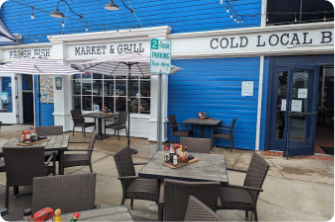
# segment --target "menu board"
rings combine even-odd
[[[40,75],[40,79],[41,83],[40,82],[41,92],[41,102],[44,103],[54,103],[54,94],[53,83],[53,79],[52,75]]]

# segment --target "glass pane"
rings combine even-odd
[[[80,95],[81,93],[81,81],[79,80],[74,80],[73,82],[72,80],[73,88],[72,86],[73,90],[73,95]]]
[[[76,75],[72,75],[72,79],[81,79],[81,74],[74,74]]]
[[[83,80],[88,79],[92,79],[92,73],[86,72],[88,73],[82,74],[82,78]]]
[[[126,111],[126,97],[115,97],[116,103],[116,112]]]
[[[104,79],[114,79],[114,76],[106,75],[104,75]]]
[[[143,98],[144,97],[150,97],[150,81],[140,81],[140,86],[141,90],[140,92]]]
[[[12,86],[11,77],[0,77],[0,112],[12,112]]]
[[[82,80],[82,95],[92,95],[92,81],[90,80]]]
[[[93,79],[101,79],[104,77],[100,74],[93,74]]]
[[[131,98],[130,109],[131,107],[131,113],[138,113],[139,111],[139,99],[137,98]]]
[[[93,83],[93,95],[102,95],[103,86],[102,85],[102,80],[94,80]]]
[[[126,89],[127,91],[127,81],[123,80],[117,80],[116,82],[115,80],[116,87],[115,85],[116,91],[116,93],[121,96],[126,96],[127,94]]]
[[[79,96],[74,96],[73,99],[73,107],[74,111],[76,109],[81,109],[81,97]]]
[[[104,97],[104,106],[106,106],[108,112],[109,109],[111,112],[115,112],[114,107],[114,97]]]
[[[102,97],[94,96],[93,99],[93,104],[95,105],[99,105],[99,109],[101,112],[102,108]]]
[[[131,96],[136,96],[136,95],[139,91],[139,83],[136,79],[136,81],[131,80],[131,85],[130,83],[131,91]]]
[[[109,96],[114,96],[114,82],[113,80],[109,81],[105,80],[104,83],[104,95]]]
[[[146,98],[143,99],[142,97],[140,100],[140,113],[143,114],[150,114],[150,99]]]
[[[82,109],[86,111],[92,111],[92,97],[90,96],[83,96],[82,99]]]
[[[278,139],[284,139],[285,124],[286,106],[287,91],[288,77],[288,73],[289,72],[285,71],[283,72],[279,72],[278,79],[278,85],[277,104],[276,123],[276,131],[275,138]]]

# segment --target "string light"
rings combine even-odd
[[[62,27],[66,26],[65,25],[64,21],[62,21]]]
[[[85,30],[87,33],[88,29],[88,26],[86,25]],[[86,22],[86,24],[87,24],[87,23]]]
[[[234,17],[234,21],[235,23],[237,19],[235,18],[237,17]]]
[[[297,22],[297,17],[295,12],[295,18],[294,22]]]
[[[229,13],[229,7],[227,5],[226,10],[226,12]]]
[[[269,17],[267,15],[266,22],[269,22]]]
[[[230,18],[233,18],[233,13],[231,13],[230,16]]]
[[[239,19],[237,19],[237,23],[240,23]]]
[[[326,13],[325,11],[323,21],[324,21],[328,20],[326,18]]]
[[[35,42],[38,42],[38,40],[35,34]]]
[[[241,23],[244,23],[243,17],[242,16]]]
[[[220,0],[220,4],[223,4],[223,0]]]
[[[30,7],[32,8],[31,19],[34,19],[34,12],[33,11],[34,7]]]

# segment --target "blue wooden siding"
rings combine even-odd
[[[129,0],[144,28],[168,25],[172,28],[172,33],[179,33],[243,28],[260,26],[261,16],[261,0],[229,0],[230,3],[239,14],[244,15],[244,23],[235,23],[226,12],[226,4],[219,4],[219,0],[167,0],[163,1],[149,0]],[[55,11],[58,0],[47,1],[43,0],[19,0],[19,2],[35,7],[34,13],[35,19],[30,19],[31,8],[16,3],[11,1],[6,1],[1,8],[0,15],[4,22],[12,33],[20,33],[23,37],[23,43],[35,43],[35,36],[36,34],[39,42],[48,42],[47,35],[58,35],[62,33],[61,19],[53,18],[49,16],[50,12]],[[88,31],[91,32],[103,31],[103,24],[105,24],[106,30],[111,30],[135,28],[141,27],[134,14],[130,13],[123,5],[121,0],[116,0],[113,2],[120,6],[120,11],[111,11],[104,9],[104,5],[110,0],[87,1],[75,0],[69,1],[73,11],[84,16],[82,20],[90,22],[95,24],[88,23]],[[86,23],[67,19],[63,34],[80,33],[85,33]],[[67,9],[66,3],[59,3],[59,10],[65,14]],[[80,20],[80,18],[69,12],[68,16],[75,19]],[[45,10],[41,13],[37,8]]]
[[[269,72],[270,66],[269,68],[270,60],[267,58],[265,58],[264,61],[263,80],[263,88],[262,99],[261,118],[260,139],[260,145],[259,149],[262,150],[267,150],[267,148],[265,148],[265,140],[266,120],[267,108],[267,104],[268,88]]]
[[[52,115],[54,111],[54,104],[49,104],[41,103],[41,114],[42,112],[41,121],[41,126],[54,126],[54,116]],[[35,86],[34,84],[35,90],[35,112],[36,126],[39,126],[39,100],[38,95],[39,89],[38,84],[38,80],[37,76],[34,77]]]
[[[175,115],[178,122],[191,118],[197,118],[198,111],[206,111],[209,116],[213,118],[222,120],[224,125],[230,125],[233,118],[237,118],[233,134],[235,139],[235,148],[251,149],[255,150],[255,145],[257,114],[258,92],[260,57],[253,57],[251,58],[232,58],[210,59],[173,60],[173,64],[184,69],[169,77],[168,86],[168,115]],[[254,81],[254,96],[250,98],[241,97],[241,87],[242,81]],[[218,146],[225,147],[229,147],[229,142],[224,140],[218,140]],[[210,128],[205,127],[205,137],[210,139]],[[200,127],[194,127],[196,137],[200,136]],[[171,139],[171,131],[168,125],[168,138]]]

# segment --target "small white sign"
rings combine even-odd
[[[98,111],[100,111],[99,106],[100,105],[94,105],[94,111],[100,112]]]
[[[302,112],[302,100],[292,100],[292,104],[291,109],[292,112]]]
[[[281,111],[286,111],[286,107],[287,103],[286,104],[286,99],[282,99],[281,102]]]
[[[308,91],[308,89],[306,88],[299,88],[298,91],[298,98],[301,99],[307,99]]]
[[[252,82],[242,82],[242,86],[241,95],[243,97],[252,97],[253,95],[254,86],[254,82],[250,81]]]
[[[170,40],[160,39],[151,39],[150,63],[150,69],[151,73],[171,74],[171,51],[172,45]]]

